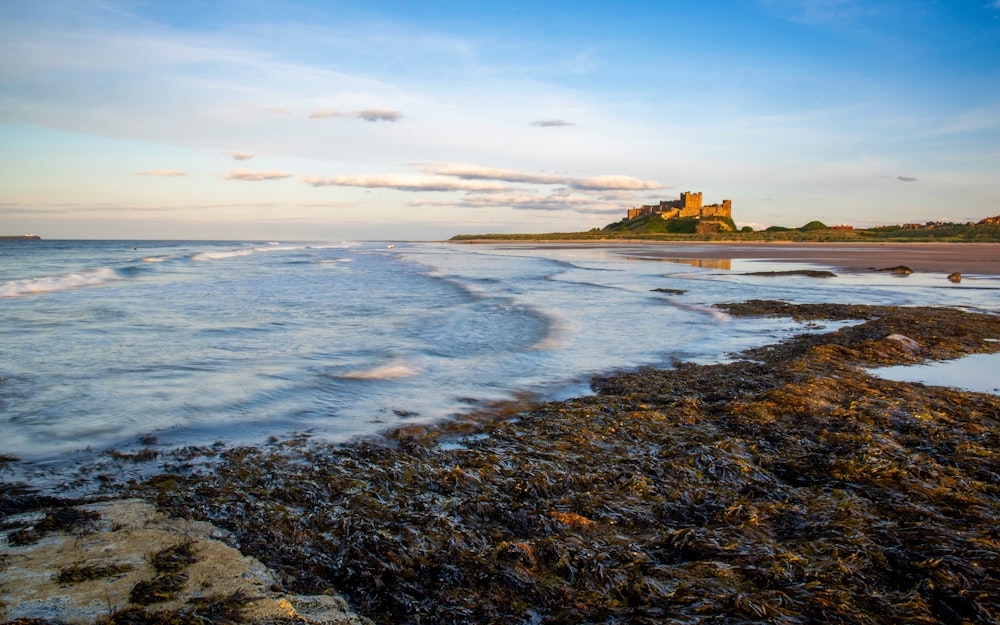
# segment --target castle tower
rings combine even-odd
[[[680,197],[681,203],[681,208],[686,209],[700,209],[702,206],[702,192],[693,193],[691,192],[682,192]]]

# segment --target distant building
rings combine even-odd
[[[1000,215],[997,216],[985,218],[977,223],[981,224],[989,224],[1000,225]]]
[[[723,200],[722,204],[702,205],[702,192],[685,192],[680,194],[680,199],[672,201],[662,201],[655,205],[644,205],[640,207],[629,209],[627,219],[631,220],[648,215],[659,215],[664,219],[689,218],[724,217],[732,219],[732,209],[731,200]]]
[[[829,227],[829,230],[844,231],[851,231],[855,228],[850,225],[835,225]]]

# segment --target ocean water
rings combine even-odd
[[[344,441],[399,425],[455,417],[492,401],[519,397],[560,398],[587,393],[593,374],[684,361],[719,362],[737,350],[775,341],[794,333],[830,329],[834,324],[796,324],[784,319],[734,319],[712,308],[711,304],[760,298],[799,302],[946,305],[1000,313],[1000,279],[970,275],[958,286],[931,275],[840,274],[830,279],[748,276],[745,272],[797,268],[795,264],[758,261],[658,261],[623,255],[621,248],[563,245],[404,243],[326,243],[163,241],[12,241],[0,242],[0,453],[19,457],[36,470],[53,472],[111,449],[140,449],[155,437],[157,449],[193,445],[254,443],[300,434],[330,441]],[[653,289],[684,290],[674,295]]]

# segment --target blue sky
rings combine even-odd
[[[683,191],[703,191],[708,202],[732,199],[737,224],[799,226],[813,219],[862,226],[932,220],[969,221],[1000,213],[1000,0],[726,0],[715,2],[382,2],[7,0],[0,2],[0,232],[36,232],[50,238],[437,239],[460,233],[581,231],[615,222],[632,206],[675,198]]]

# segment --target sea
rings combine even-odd
[[[531,243],[182,241],[4,240],[0,242],[0,455],[17,457],[20,476],[38,482],[62,480],[65,473],[116,451],[252,444],[302,436],[333,443],[373,436],[393,427],[459,418],[508,399],[552,400],[588,394],[593,375],[685,362],[712,363],[730,360],[735,352],[800,333],[835,330],[839,323],[796,323],[786,319],[734,319],[712,305],[759,298],[794,302],[951,306],[974,311],[1000,312],[1000,281],[994,276],[967,276],[957,285],[931,274],[895,275],[841,272],[831,278],[748,275],[753,272],[808,268],[784,261],[719,259],[671,260],[669,245],[655,245],[659,257],[641,254],[642,246]]]

